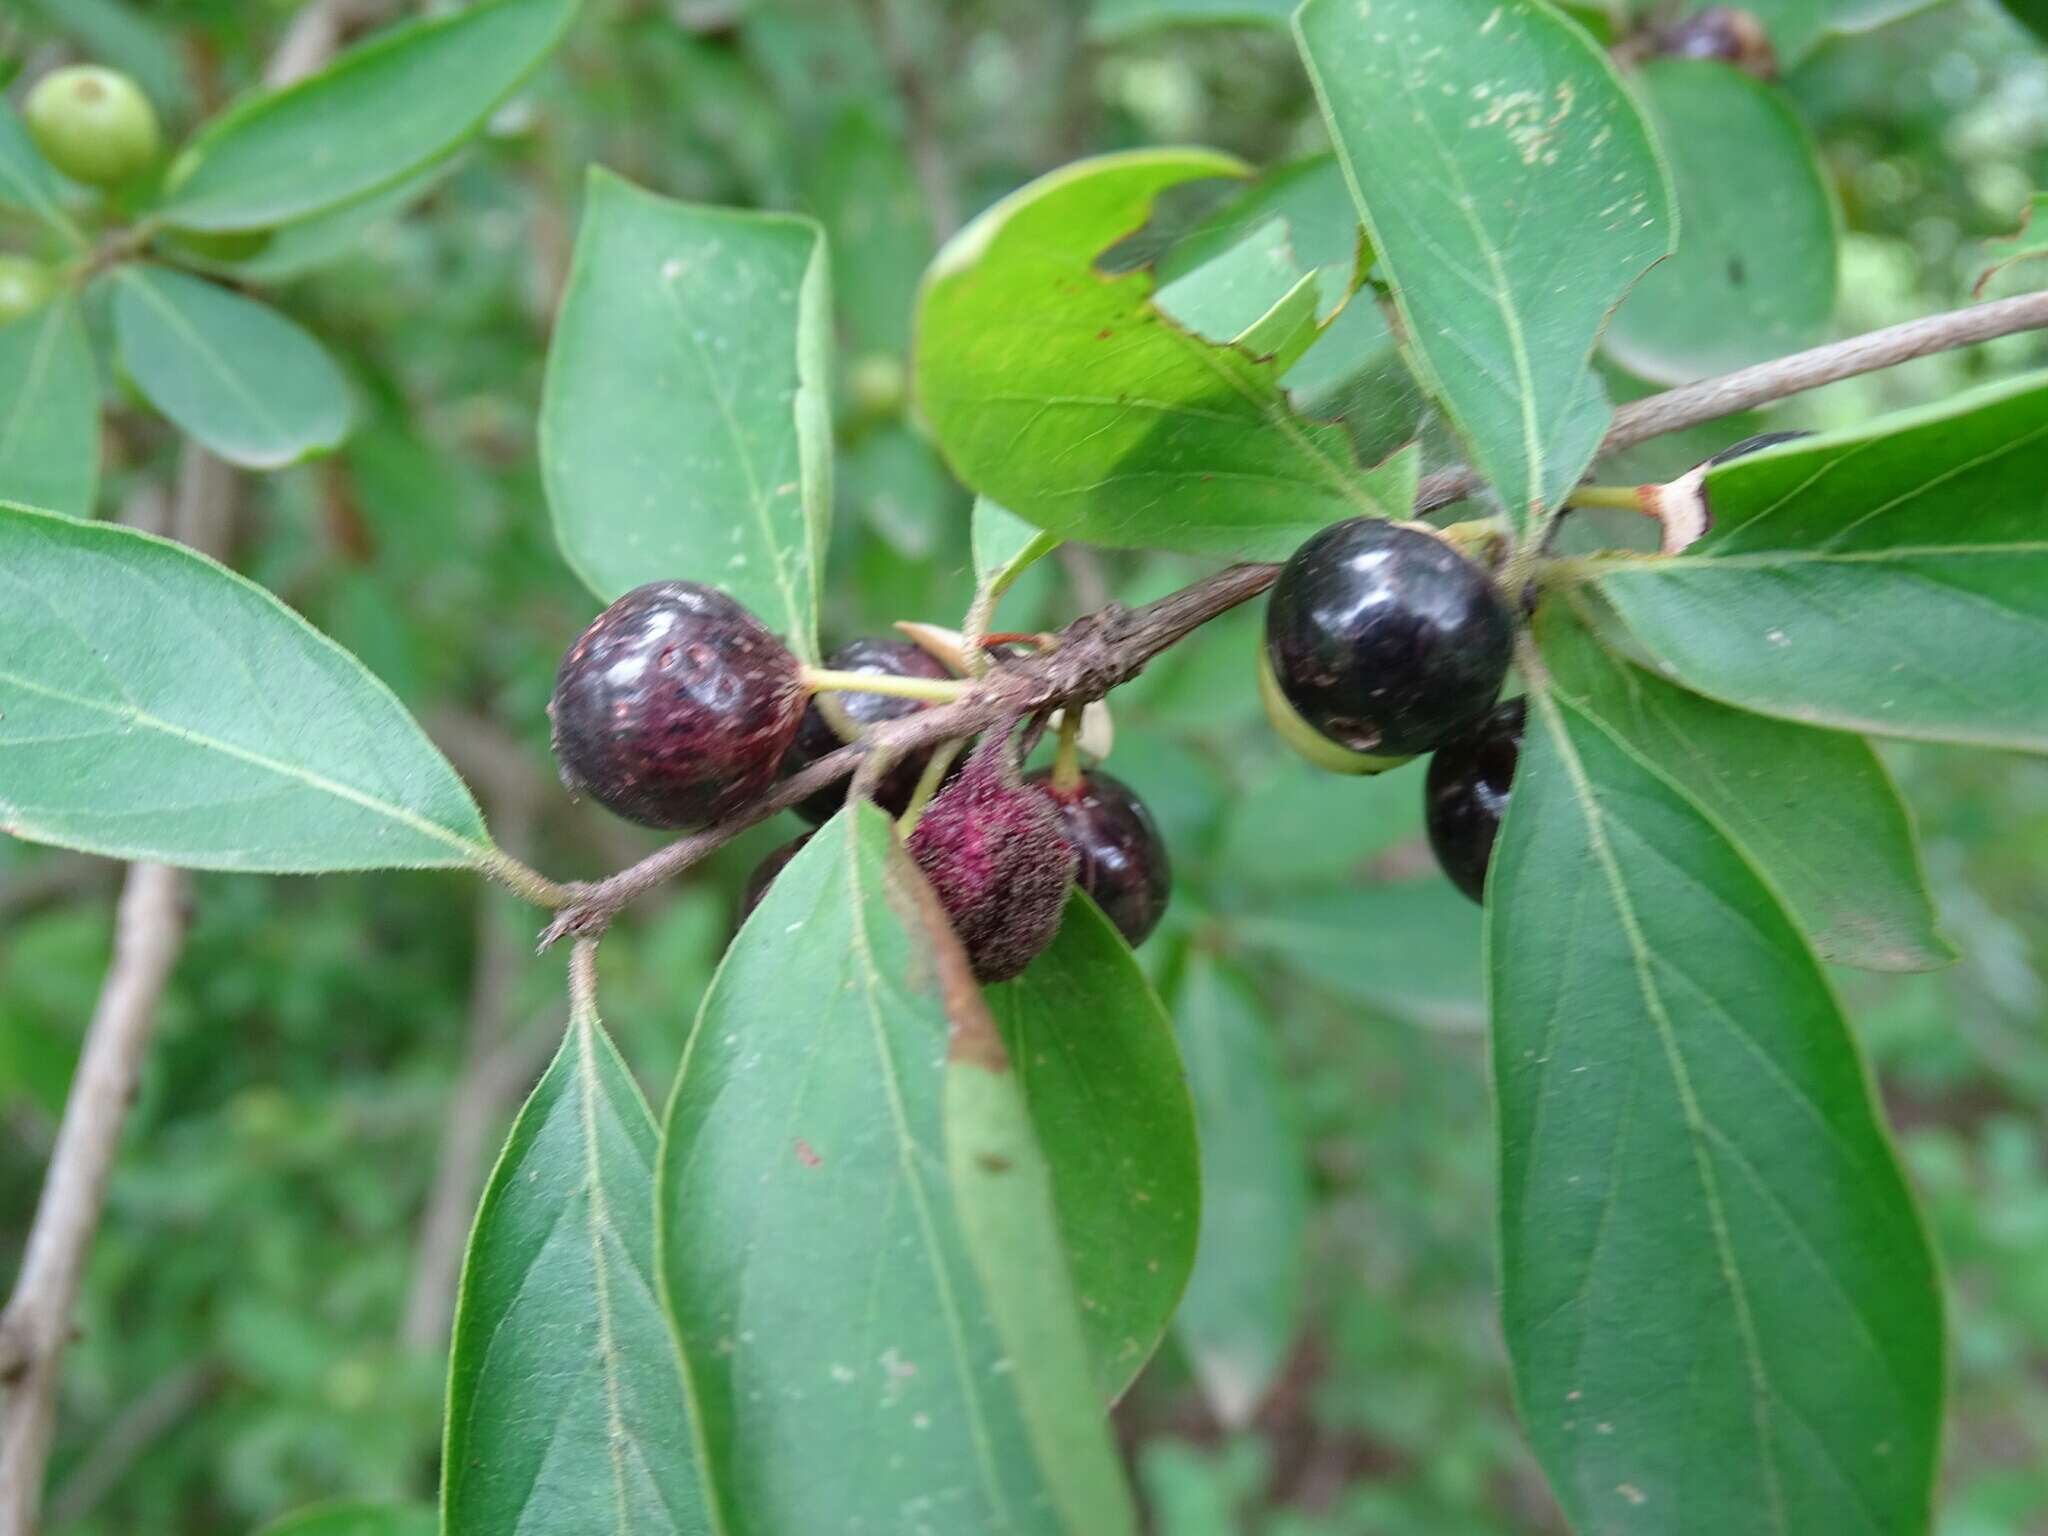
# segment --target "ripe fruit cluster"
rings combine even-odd
[[[654,827],[697,830],[726,818],[868,729],[930,707],[920,700],[856,688],[815,697],[795,656],[746,609],[719,591],[671,580],[642,586],[618,599],[577,638],[560,665],[548,710],[561,777],[572,792],[588,795],[623,817]],[[1058,931],[1071,884],[1086,889],[1133,945],[1144,941],[1161,919],[1171,887],[1167,850],[1148,811],[1126,785],[1100,772],[1019,776],[1014,723],[990,732],[924,808],[908,838],[909,851],[934,887],[980,979],[1000,981],[1021,973]],[[878,682],[949,679],[946,667],[915,644],[891,638],[853,641],[828,658],[835,685],[864,674]],[[902,817],[918,794],[932,755],[926,749],[891,765],[873,789],[876,805]],[[743,920],[809,838],[807,834],[772,852],[751,875],[742,899]],[[843,806],[848,788],[843,780],[798,803],[798,813],[817,826]]]
[[[1520,701],[1494,709],[1512,657],[1513,619],[1488,575],[1431,531],[1360,516],[1324,529],[1299,548],[1282,570],[1269,598],[1259,682],[1269,717],[1285,741],[1318,766],[1353,774],[1379,773],[1433,751],[1427,798],[1430,838],[1447,873],[1473,900],[1479,900],[1515,761],[1515,745],[1500,746],[1510,729],[1517,745],[1521,726]]]

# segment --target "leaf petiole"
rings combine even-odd
[[[972,685],[962,680],[915,678],[821,668],[803,667],[800,674],[805,687],[812,693],[841,692],[863,692],[940,703],[952,702],[962,697]]]

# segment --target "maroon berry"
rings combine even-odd
[[[796,659],[777,637],[731,597],[692,582],[649,583],[622,596],[585,630],[563,658],[548,711],[562,780],[573,793],[586,793],[619,815],[652,827],[701,828],[740,809],[770,788],[803,713],[806,695]]]
[[[1476,902],[1483,901],[1486,876],[1518,762],[1526,715],[1526,701],[1518,697],[1496,707],[1473,733],[1438,750],[1430,762],[1425,789],[1425,812],[1428,837],[1439,864],[1458,889]]]
[[[743,887],[739,903],[738,922],[743,925],[760,903],[777,877],[810,840],[813,834],[805,833],[771,851],[751,871]]]
[[[940,661],[909,640],[890,638],[856,639],[834,652],[824,663],[828,669],[883,676],[946,680],[953,676]],[[782,777],[789,777],[847,744],[821,710],[815,697],[806,710],[782,766]],[[831,696],[836,707],[856,729],[905,717],[929,706],[923,701],[859,691],[838,691]],[[909,805],[932,753],[928,750],[905,755],[883,775],[874,792],[874,804],[892,815],[901,815]],[[849,782],[840,779],[796,805],[796,812],[814,825],[822,825],[844,805]]]
[[[1169,852],[1148,809],[1128,786],[1101,770],[1083,772],[1074,788],[1064,791],[1055,784],[1050,770],[1039,770],[1026,780],[1040,786],[1059,812],[1065,834],[1077,853],[1076,883],[1090,895],[1133,947],[1141,944],[1156,927],[1164,913],[1172,889]]]
[[[1019,782],[1009,727],[999,727],[986,736],[956,780],[931,801],[908,840],[909,850],[940,900],[979,980],[999,982],[1018,976],[1055,937],[1076,867],[1076,852],[1062,830],[1061,819],[1045,795]]]

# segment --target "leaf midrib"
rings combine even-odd
[[[400,806],[308,769],[170,722],[133,704],[117,706],[39,683],[0,668],[0,681],[37,695],[147,729],[248,764],[377,814],[459,852],[463,863],[482,863],[491,850]]]
[[[1607,832],[1605,815],[1564,720],[1560,704],[1547,685],[1531,688],[1581,809],[1595,857],[1605,879],[1633,961],[1639,993],[1654,1026],[1677,1092],[1723,1279],[1734,1307],[1752,1390],[1752,1413],[1770,1500],[1772,1528],[1783,1536],[1789,1536],[1772,1444],[1769,1409],[1774,1400],[1720,1194],[1718,1180],[1706,1147],[1706,1123],[1656,977],[1651,953]]]

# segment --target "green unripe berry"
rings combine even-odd
[[[27,96],[22,115],[33,140],[50,164],[69,179],[103,188],[124,182],[149,167],[156,160],[161,144],[155,110],[134,81],[125,74],[97,66],[81,65],[57,69],[40,80]]]
[[[51,272],[39,262],[19,255],[0,253],[0,325],[11,323],[42,306],[52,295],[54,284]]]
[[[868,352],[854,362],[850,377],[850,386],[856,411],[863,416],[882,417],[900,414],[906,398],[907,378],[902,362],[887,352]]]

